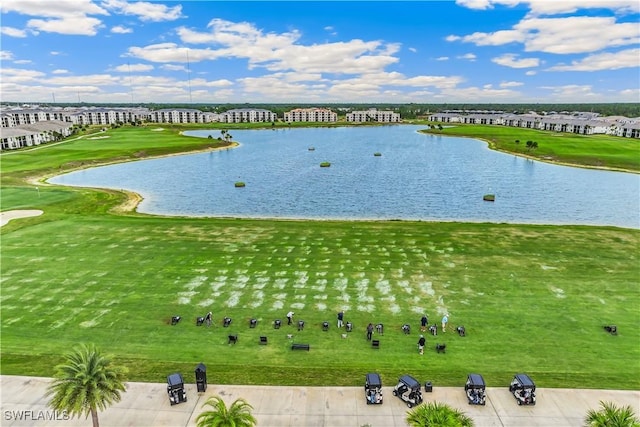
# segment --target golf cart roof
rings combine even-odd
[[[175,373],[170,375],[167,378],[167,382],[169,386],[183,385],[183,379],[180,373]]]
[[[516,374],[514,378],[522,387],[529,388],[534,388],[535,390],[535,384],[527,374]]]
[[[367,374],[366,375],[366,381],[369,386],[377,387],[381,387],[382,385],[381,379],[378,373],[369,373]]]
[[[420,384],[416,379],[409,375],[402,375],[404,376],[400,377],[399,381],[403,383],[408,387],[412,389],[418,389],[420,388]]]
[[[467,383],[471,386],[476,387],[484,387],[485,385],[484,379],[483,379],[482,375],[473,373],[468,375]]]

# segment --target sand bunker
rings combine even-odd
[[[43,214],[43,210],[14,210],[12,211],[0,212],[0,226],[4,226],[10,221],[14,219],[33,217]]]

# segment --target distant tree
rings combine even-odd
[[[592,409],[588,411],[585,420],[585,427],[640,427],[640,421],[635,415],[631,407],[632,406],[619,407],[611,402],[600,401],[601,409],[597,411]]]
[[[98,412],[104,410],[110,405],[121,400],[121,393],[125,391],[124,380],[125,369],[110,366],[110,360],[104,356],[93,346],[82,345],[66,356],[63,364],[57,366],[54,380],[47,390],[46,396],[52,396],[48,406],[57,411],[64,411],[72,417],[84,415],[87,417],[91,414],[93,427],[99,427]]]
[[[441,124],[438,124],[438,130],[441,130],[439,131],[443,130],[443,128]]]
[[[197,427],[254,427],[258,422],[250,412],[254,408],[243,399],[237,399],[228,408],[224,401],[219,396],[212,396],[204,403],[203,407],[210,406],[212,409],[203,412],[197,416],[196,421]]]
[[[453,408],[446,404],[437,402],[427,402],[417,406],[407,413],[406,420],[410,427],[473,427],[474,423],[472,419],[459,410]]]
[[[211,134],[209,134],[207,138],[210,139],[212,139],[213,138]]]

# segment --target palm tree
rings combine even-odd
[[[588,427],[640,427],[640,422],[632,410],[631,406],[619,407],[611,402],[600,401],[601,409],[597,411],[592,409],[588,411],[585,420],[585,425]]]
[[[201,413],[196,419],[197,427],[252,427],[256,425],[257,421],[250,412],[254,408],[243,399],[236,399],[228,409],[223,399],[217,396],[212,396],[203,405],[203,407],[208,406],[212,407],[212,409]]]
[[[91,413],[93,427],[99,427],[98,412],[104,410],[113,403],[121,400],[121,392],[125,392],[124,379],[126,368],[110,367],[110,360],[99,352],[94,346],[81,345],[71,353],[66,355],[64,364],[56,366],[56,374],[53,382],[48,388],[45,396],[51,396],[50,407],[57,411],[64,411],[72,417],[84,415],[88,417]]]
[[[443,403],[435,402],[428,402],[417,406],[407,413],[406,421],[412,427],[472,427],[474,424],[473,420],[462,412]]]

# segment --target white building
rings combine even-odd
[[[284,113],[284,122],[337,122],[337,113],[331,111],[331,110],[319,108],[298,108]]]
[[[0,128],[0,150],[8,150],[40,145],[61,138],[71,135],[73,126],[72,123],[55,120],[50,121],[39,121],[35,123],[18,126]]]
[[[149,112],[148,117],[149,121],[160,123],[205,123],[214,121],[218,116],[214,113],[206,113],[196,109],[162,109]]]
[[[385,110],[383,111],[372,108],[365,111],[355,111],[346,114],[346,122],[382,122],[386,123],[399,122],[401,121],[399,114],[391,111]]]
[[[219,121],[224,123],[265,122],[275,122],[277,119],[277,115],[269,110],[261,109],[256,109],[245,108],[241,109],[235,109],[229,110],[223,113],[219,114]]]

